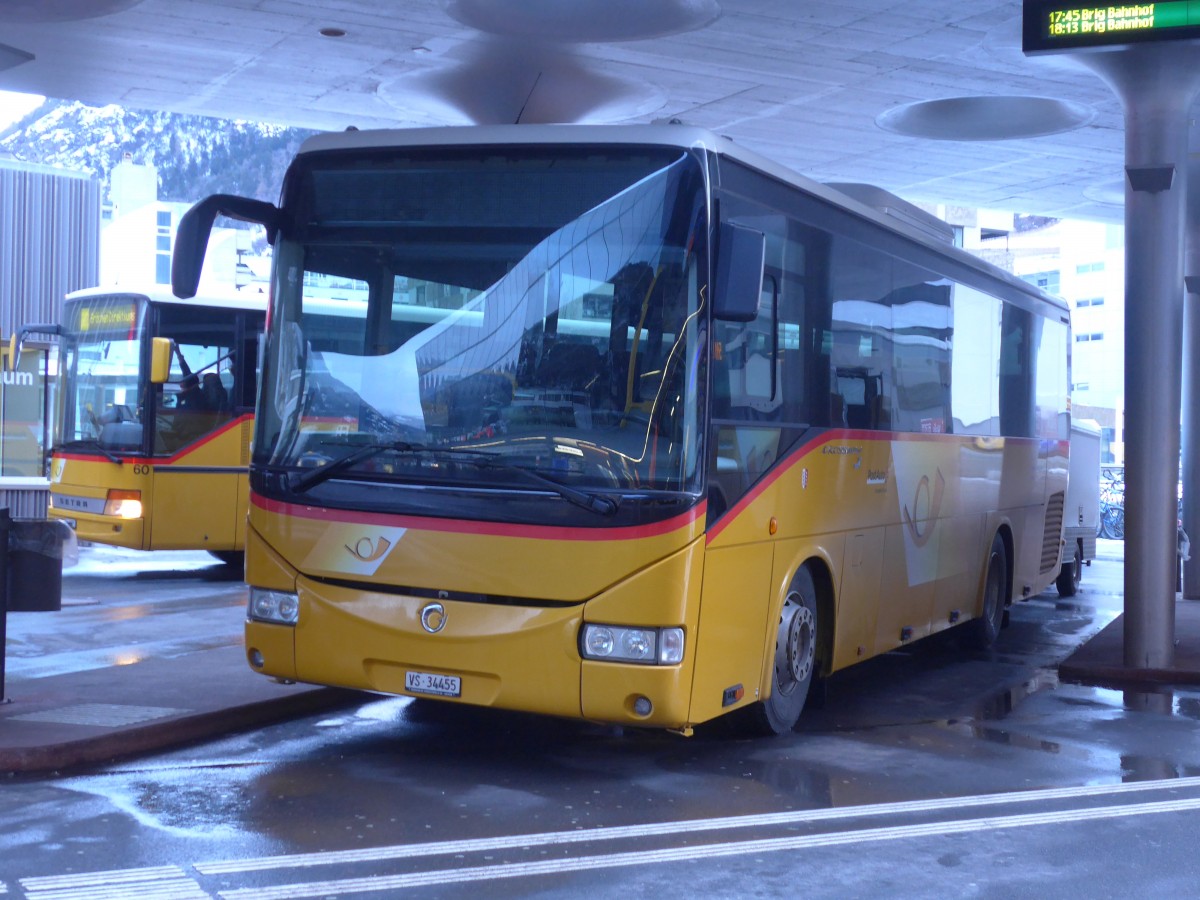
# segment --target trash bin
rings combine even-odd
[[[12,518],[9,525],[7,579],[7,608],[9,612],[60,611],[62,597],[62,575],[64,548],[75,537],[67,523],[58,520]]]

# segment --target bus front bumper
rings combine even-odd
[[[688,728],[692,664],[660,665],[582,659],[579,649],[579,635],[584,623],[584,606],[533,608],[411,597],[306,582],[300,579],[298,623],[293,625],[247,619],[245,634],[246,655],[252,668],[266,676],[305,682],[633,726],[679,729]]]
[[[52,507],[49,511],[49,518],[65,521],[74,531],[78,540],[138,550],[143,549],[144,519],[128,519],[63,510]]]

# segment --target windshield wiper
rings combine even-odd
[[[477,467],[516,474],[551,490],[570,503],[601,515],[613,515],[619,505],[612,498],[577,490],[529,469],[500,461],[497,454],[465,448],[437,447],[398,441],[367,444],[346,456],[328,464],[311,470],[297,477],[290,486],[294,492],[302,493],[355,465],[383,452],[390,451],[400,454],[429,456],[434,459],[443,458],[466,462]]]
[[[518,474],[555,492],[570,503],[598,514],[607,516],[616,513],[619,503],[610,497],[577,490],[530,469],[489,458],[478,462],[480,466]]]
[[[125,460],[114,453],[102,445],[97,438],[79,438],[60,445],[60,449],[66,449],[70,447],[81,445],[93,448],[108,460],[114,464],[123,465]]]
[[[341,472],[382,452],[390,450],[404,452],[414,446],[405,442],[385,442],[366,444],[349,454],[325,465],[314,468],[296,477],[290,485],[291,490],[297,493],[302,493],[320,484]]]

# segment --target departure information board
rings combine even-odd
[[[1174,0],[1158,3],[1102,6],[1063,2],[1063,0],[1024,0],[1023,21],[1023,48],[1026,53],[1064,52],[1097,48],[1124,46],[1144,42],[1190,40],[1200,39],[1200,0]]]

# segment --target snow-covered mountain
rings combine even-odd
[[[132,162],[155,165],[159,177],[159,200],[190,202],[217,191],[276,201],[286,167],[303,139],[314,132],[265,124],[169,113],[134,110],[115,106],[91,107],[75,102],[50,100],[0,133],[0,157],[93,173],[103,182],[106,202],[109,173],[128,154]]]

